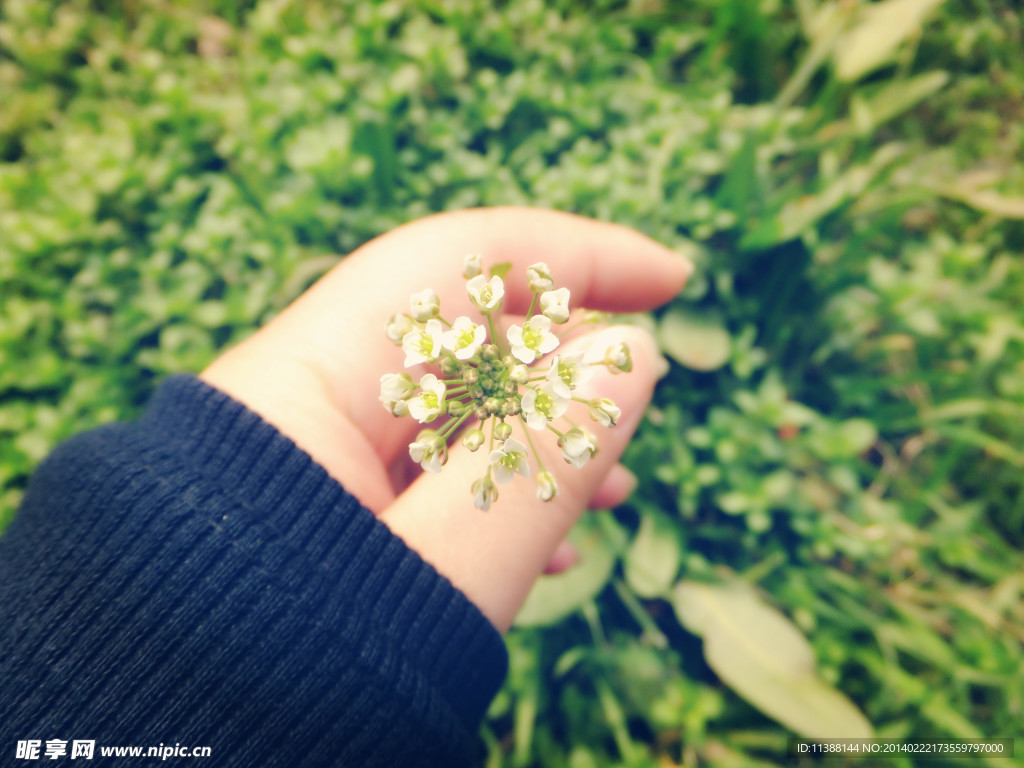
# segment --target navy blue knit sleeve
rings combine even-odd
[[[91,740],[100,745],[210,746],[209,766],[460,766],[477,757],[479,723],[506,672],[507,656],[500,635],[475,606],[339,486],[309,456],[243,406],[191,376],[174,376],[163,382],[140,422],[107,426],[79,436],[59,447],[36,471],[17,517],[0,541],[0,764],[13,764],[18,740]]]

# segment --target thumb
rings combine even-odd
[[[470,489],[473,482],[487,473],[487,450],[471,453],[456,439],[447,464],[439,474],[423,473],[381,516],[382,521],[467,596],[501,632],[508,628],[525,600],[530,588],[610,470],[615,466],[644,413],[664,363],[651,335],[638,327],[616,326],[585,335],[566,345],[566,352],[583,345],[602,350],[616,343],[625,341],[633,355],[632,373],[613,375],[604,366],[595,366],[592,381],[575,393],[584,398],[608,397],[622,410],[617,425],[606,429],[589,420],[585,404],[574,402],[566,415],[596,436],[599,450],[580,470],[565,462],[552,432],[528,430],[540,461],[556,478],[560,492],[549,502],[537,499],[536,464],[531,456],[531,480],[517,476],[512,483],[498,486],[500,497],[487,513],[475,507]],[[528,445],[525,422],[513,418],[513,437]]]

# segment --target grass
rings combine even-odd
[[[1023,21],[1012,2],[773,2],[769,0],[493,3],[471,0],[333,4],[316,2],[159,2],[98,5],[7,0],[0,13],[0,527],[12,517],[32,469],[58,441],[97,424],[136,415],[162,376],[196,369],[286,305],[342,254],[402,222],[439,210],[501,203],[555,207],[634,226],[696,258],[700,270],[680,297],[653,320],[674,363],[626,458],[642,480],[631,503],[577,530],[585,558],[555,606],[540,589],[531,600],[532,620],[509,635],[512,672],[483,729],[491,766],[737,766],[815,764],[785,757],[786,738],[800,732],[802,715],[837,692],[883,737],[899,739],[1020,737],[1024,705],[1024,309]],[[757,665],[759,647],[741,644],[731,662],[715,655],[737,638],[694,617],[694,594],[705,595],[751,634],[777,632],[776,666]],[[812,690],[801,704],[784,704],[752,682],[761,672],[779,690]],[[801,658],[809,642],[810,669],[783,662]],[[903,756],[885,765],[929,764]]]

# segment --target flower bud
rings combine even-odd
[[[495,414],[499,410],[501,403],[497,398],[492,397],[488,397],[485,401],[483,405],[487,412],[491,414]]]
[[[481,400],[484,396],[484,390],[480,384],[476,384],[469,387],[468,393],[472,399],[476,400]]]
[[[408,315],[402,314],[396,314],[391,317],[386,326],[386,332],[387,338],[397,346],[401,346],[404,338],[410,332],[416,328],[413,321]]]
[[[481,350],[481,357],[486,361],[494,361],[498,359],[500,354],[497,346],[492,343],[483,346]]]
[[[446,356],[441,358],[439,366],[443,374],[450,376],[455,375],[459,369],[459,365],[458,361],[451,357]]]
[[[554,498],[558,492],[558,488],[556,480],[550,471],[544,470],[538,473],[537,480],[537,499],[547,502]]]
[[[497,500],[498,496],[498,490],[489,475],[474,482],[471,487],[474,498],[474,505],[483,511],[487,511],[493,502]]]
[[[516,364],[509,369],[509,376],[510,380],[518,384],[526,384],[529,379],[529,371],[525,365],[521,364]]]
[[[506,369],[511,369],[519,363],[510,353],[502,358],[501,363]]]
[[[558,445],[562,450],[563,459],[578,469],[582,467],[591,457],[597,453],[598,447],[592,435],[577,427],[574,427],[559,438]]]
[[[403,400],[398,401],[385,401],[382,403],[385,409],[393,415],[397,417],[401,417],[409,414],[408,402]]]
[[[557,290],[547,291],[541,294],[539,298],[539,302],[543,315],[549,318],[552,322],[560,324],[566,323],[569,319],[570,315],[569,302],[570,294],[568,288],[561,288]]]
[[[464,415],[470,406],[460,401],[454,400],[448,402],[447,407],[449,415],[457,417]]]
[[[632,369],[632,360],[629,348],[625,343],[620,342],[608,347],[603,361],[612,373],[625,372],[630,372]]]
[[[474,415],[478,420],[483,421],[490,417],[490,412],[482,405],[477,407],[474,411]]]
[[[486,438],[482,430],[478,429],[473,429],[466,433],[462,439],[462,443],[469,451],[474,452],[478,450],[484,443]]]
[[[492,372],[493,367],[490,363],[486,362],[481,362],[477,367],[478,372],[481,374],[487,374]]]
[[[403,372],[396,374],[391,373],[382,375],[380,379],[381,391],[379,398],[385,409],[396,416],[403,416],[409,413],[407,400],[411,398],[416,389],[416,385],[409,374]]]
[[[476,384],[479,379],[479,372],[474,368],[466,368],[462,374],[462,379],[465,384],[470,385]]]
[[[512,433],[512,429],[510,425],[504,422],[501,422],[495,426],[494,431],[495,438],[503,441],[508,439]]]
[[[504,290],[503,281],[496,275],[491,277],[489,281],[481,274],[474,277],[468,281],[467,287],[471,300],[480,311],[486,314],[499,310],[503,304]]]
[[[527,268],[527,279],[530,287],[533,292],[538,293],[549,291],[553,288],[553,278],[547,263],[539,262]]]
[[[512,416],[518,416],[521,412],[521,404],[519,399],[509,399],[511,400],[506,400],[505,405],[508,411],[507,415]]]
[[[437,317],[440,311],[440,300],[436,293],[432,290],[428,288],[420,292],[412,295],[410,301],[411,312],[412,318],[423,323],[432,318]]]
[[[468,280],[482,274],[482,254],[467,254],[464,259],[463,277]]]
[[[514,381],[509,380],[505,383],[503,388],[505,393],[509,395],[515,395],[518,391],[518,384]]]
[[[615,426],[621,415],[621,410],[616,406],[614,402],[606,398],[595,398],[590,401],[588,405],[588,411],[590,418],[605,427]]]
[[[448,451],[444,439],[434,430],[427,430],[420,431],[415,441],[409,445],[409,453],[412,460],[421,465],[424,470],[434,473],[440,472],[441,467],[448,461]]]

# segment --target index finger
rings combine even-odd
[[[387,316],[405,307],[410,293],[429,287],[468,311],[469,305],[461,275],[463,256],[467,253],[483,253],[485,264],[512,263],[511,276],[506,285],[506,312],[524,313],[532,297],[523,276],[527,267],[539,261],[549,264],[558,286],[568,287],[575,305],[610,311],[641,311],[660,305],[676,295],[694,267],[684,257],[640,233],[626,227],[556,211],[525,208],[489,208],[442,214],[401,227],[359,249],[336,271],[346,279],[358,278],[363,285],[375,285],[375,295],[386,302],[377,313]]]

